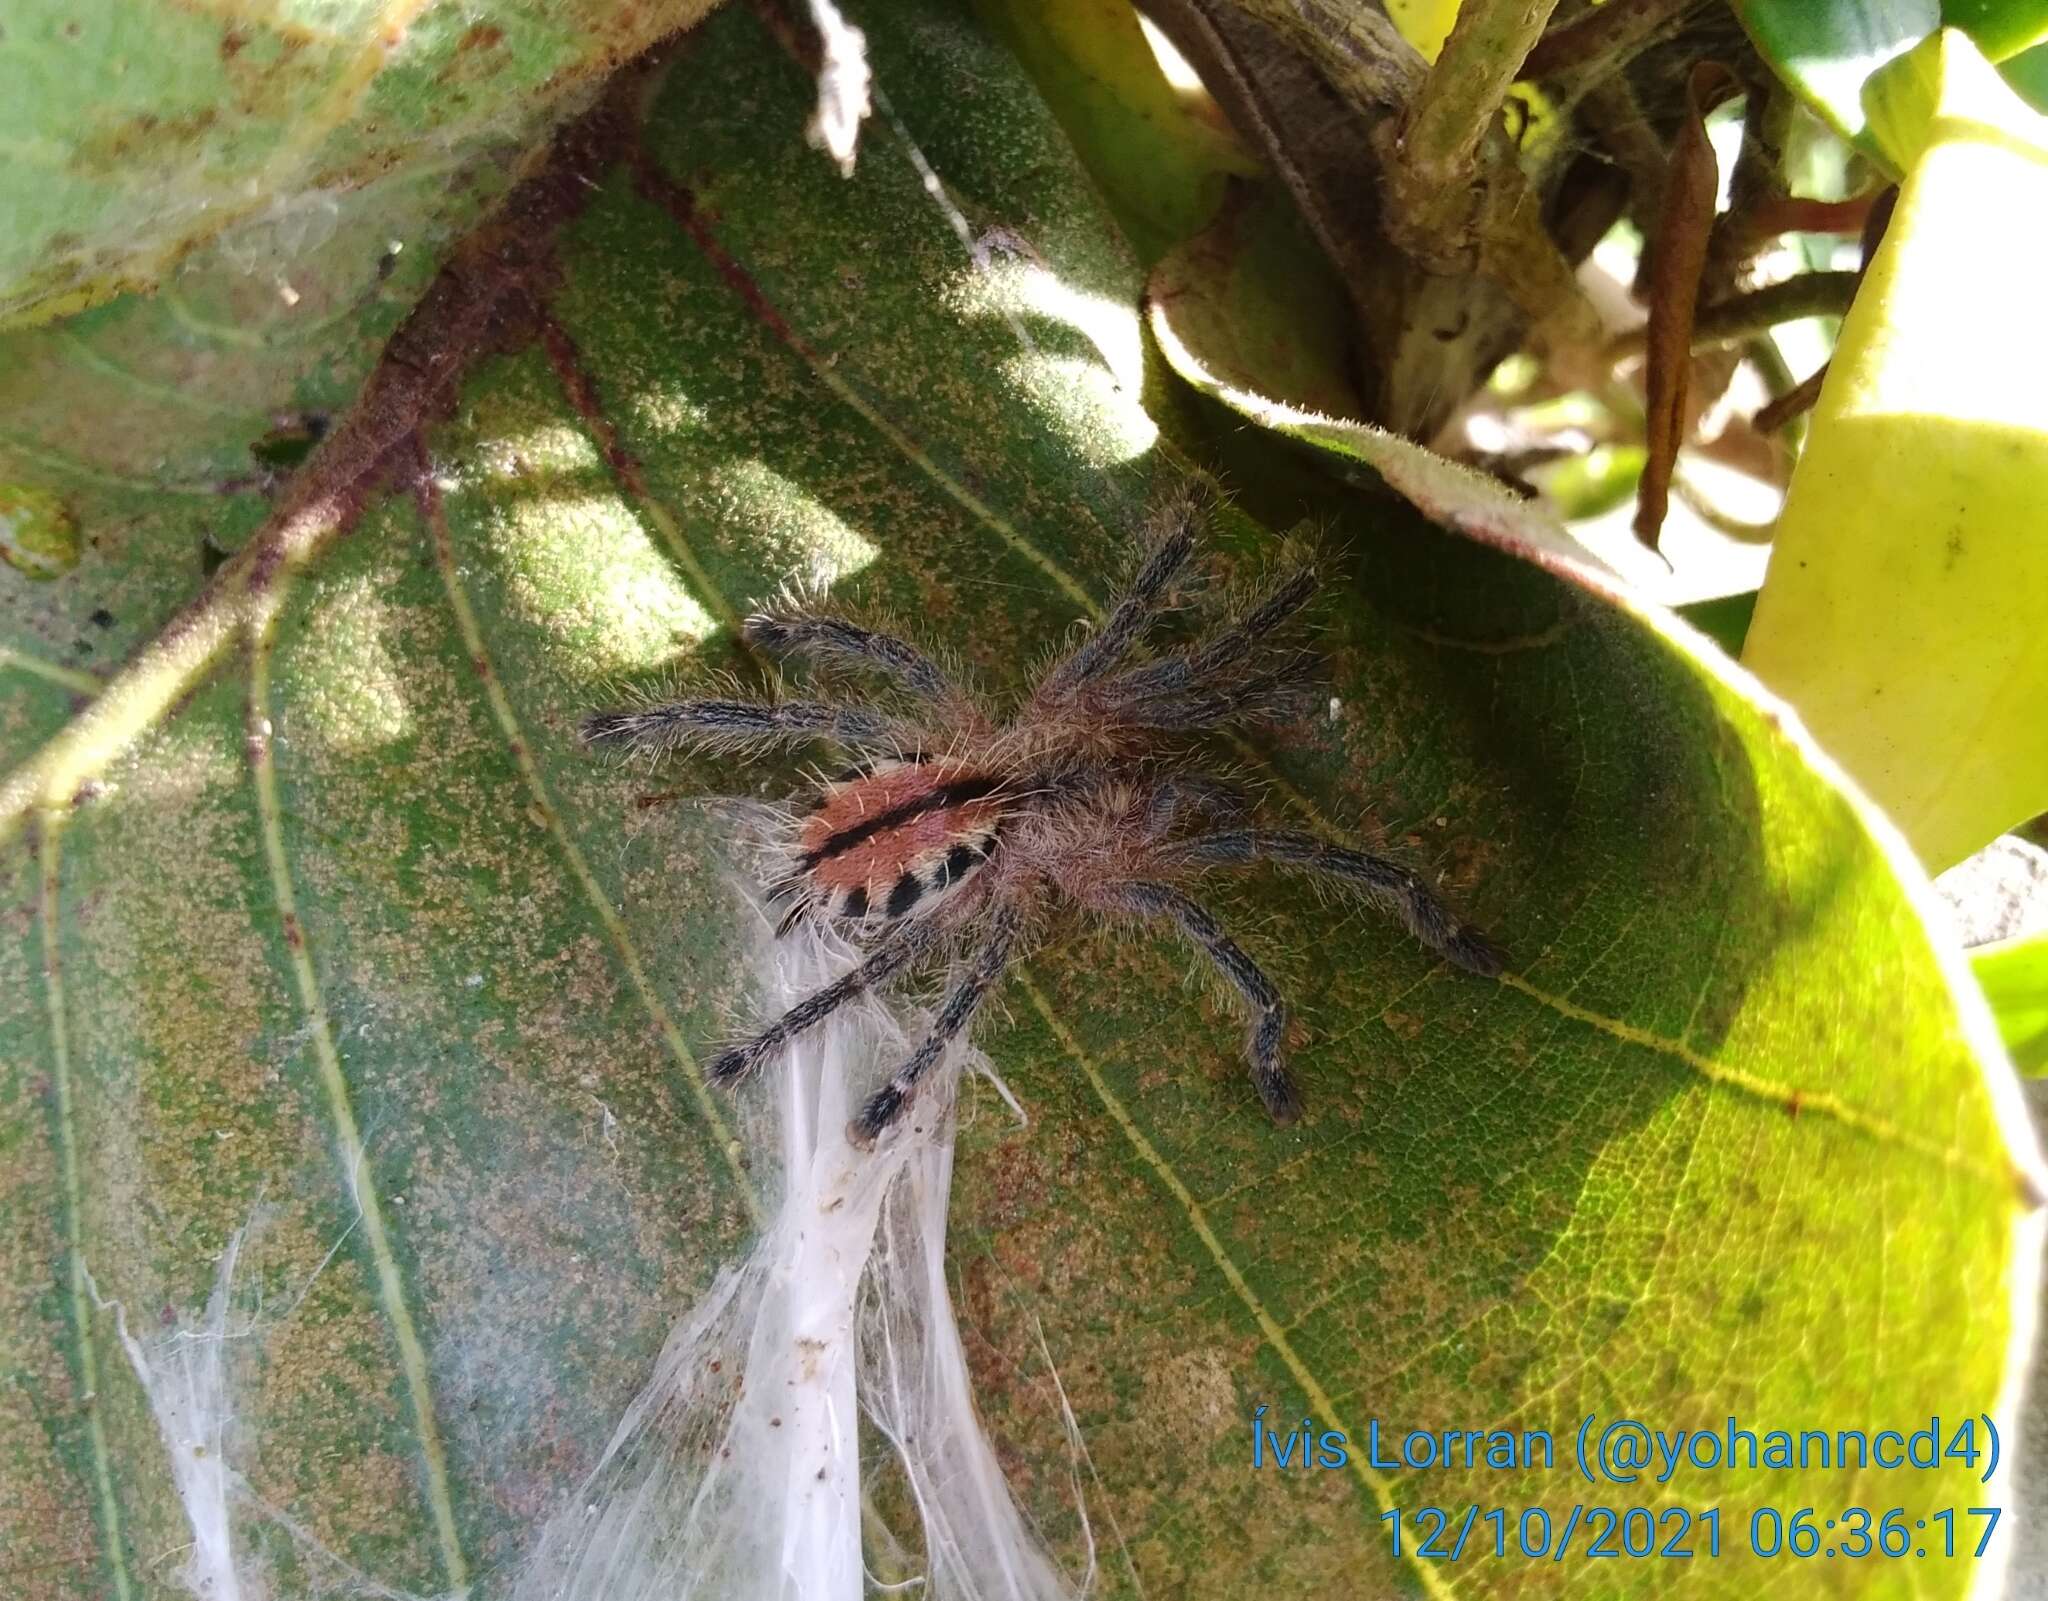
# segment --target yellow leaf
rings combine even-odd
[[[1457,16],[1459,0],[1387,0],[1387,15],[1405,39],[1433,63]]]
[[[1897,67],[1934,91],[1924,117],[1898,116],[1893,138],[1912,138],[1906,180],[1889,230],[1846,322],[1787,503],[1743,661],[1797,708],[1809,727],[1895,818],[1932,871],[1964,857],[2006,828],[2048,807],[2048,545],[2041,508],[2048,503],[2048,322],[2039,307],[2048,242],[2048,124],[2019,101],[1962,33],[1944,31]]]

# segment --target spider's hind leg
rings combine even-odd
[[[867,1148],[900,1115],[923,1075],[939,1061],[948,1045],[965,1031],[977,1010],[1001,978],[1013,954],[1021,929],[1021,919],[1012,907],[999,907],[992,915],[992,932],[978,949],[967,971],[947,995],[929,1033],[889,1082],[871,1095],[847,1130],[849,1142],[860,1148]]]
[[[1198,774],[1174,773],[1158,781],[1145,808],[1142,826],[1144,839],[1149,843],[1161,842],[1186,822],[1199,818],[1213,821],[1242,819],[1253,808],[1250,796],[1227,781]]]
[[[1173,921],[1184,938],[1204,952],[1242,997],[1251,1016],[1245,1051],[1255,1089],[1275,1122],[1291,1123],[1299,1117],[1301,1104],[1285,1065],[1282,1047],[1287,1021],[1286,1009],[1274,984],[1197,901],[1166,884],[1129,880],[1103,892],[1110,905],[1143,915],[1167,917]]]

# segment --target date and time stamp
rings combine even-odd
[[[1475,1504],[1457,1510],[1432,1506],[1388,1509],[1379,1519],[1390,1532],[1392,1555],[1452,1563],[1475,1557],[1553,1561],[1614,1559],[1713,1560],[1735,1549],[1760,1558],[1879,1560],[1977,1557],[1988,1549],[2002,1512],[1998,1507],[1945,1508],[1922,1516],[1903,1508],[1846,1507],[1832,1513],[1810,1507],[1791,1509],[1760,1506],[1743,1515],[1718,1509],[1573,1504],[1554,1513],[1545,1507],[1483,1508]]]
[[[1436,1469],[1512,1472],[1555,1469],[1597,1491],[1638,1486],[1632,1505],[1596,1500],[1520,1505],[1389,1505],[1378,1517],[1393,1557],[1428,1562],[1618,1560],[1698,1561],[1739,1555],[1768,1560],[1880,1563],[1976,1559],[1991,1551],[2004,1509],[1994,1505],[1840,1504],[1701,1505],[1676,1481],[1688,1471],[1853,1473],[1874,1484],[1893,1471],[1943,1469],[1989,1486],[2004,1454],[1998,1428],[1986,1414],[1898,1429],[1750,1429],[1731,1417],[1719,1428],[1659,1430],[1633,1418],[1588,1414],[1566,1440],[1547,1430],[1392,1430],[1375,1419],[1355,1438],[1304,1419],[1290,1427],[1275,1426],[1263,1405],[1251,1417],[1251,1467],[1261,1471],[1335,1470],[1361,1466],[1379,1475],[1419,1474]]]

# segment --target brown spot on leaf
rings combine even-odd
[[[1382,1020],[1391,1031],[1404,1040],[1412,1042],[1421,1036],[1425,1026],[1423,1018],[1416,1014],[1389,1010],[1382,1014]]]

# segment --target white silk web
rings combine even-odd
[[[513,1592],[517,1601],[859,1601],[874,1580],[863,1560],[863,1529],[876,1521],[861,1476],[861,1413],[899,1466],[922,1524],[921,1596],[961,1601],[1070,1601],[1088,1588],[1061,1575],[1012,1497],[979,1420],[943,1270],[960,1054],[928,1081],[896,1129],[865,1153],[847,1143],[847,1119],[916,1043],[880,999],[864,996],[798,1040],[772,1073],[773,1090],[745,1098],[742,1134],[754,1172],[766,1174],[765,1229],[746,1260],[724,1272],[674,1327],[647,1386],[626,1411],[595,1471],[547,1525]],[[762,918],[763,1008],[772,1014],[842,972],[854,953],[808,925],[773,943]]]

